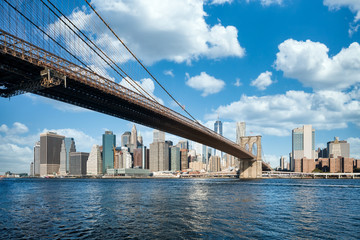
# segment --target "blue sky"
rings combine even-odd
[[[218,116],[224,125],[224,135],[235,141],[235,121],[246,121],[248,135],[262,135],[264,159],[277,167],[281,155],[287,156],[291,149],[291,129],[307,124],[312,124],[316,131],[316,146],[323,147],[336,136],[351,143],[351,157],[360,158],[360,48],[359,44],[360,4],[359,0],[307,0],[277,0],[149,1],[107,1],[93,0],[92,4],[163,85],[191,113],[202,123],[211,128]],[[101,144],[101,135],[106,130],[111,130],[120,137],[123,132],[131,130],[133,123],[30,94],[26,94],[8,99],[0,99],[0,174],[8,170],[15,172],[27,172],[32,158],[32,148],[40,133],[49,130],[75,138],[78,151],[89,152],[93,144]],[[181,111],[151,79],[136,79],[161,102],[177,111]],[[147,145],[152,141],[152,129],[137,125]],[[82,13],[91,18],[90,11],[79,5],[75,12]],[[124,81],[113,75],[108,69],[103,69],[116,81],[126,85]],[[179,137],[167,135],[167,138],[177,143]],[[67,11],[69,17],[76,21],[76,15],[71,11]],[[80,24],[83,29],[89,28],[89,22]]]

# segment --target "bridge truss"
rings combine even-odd
[[[241,159],[255,159],[255,155],[224,137],[192,120],[152,100],[117,83],[36,46],[0,29],[0,96],[9,97],[23,93],[28,92],[82,107],[113,116],[134,122],[192,140],[220,150]]]

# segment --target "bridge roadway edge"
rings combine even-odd
[[[203,144],[215,148],[246,160],[252,160],[249,154],[239,155],[239,149],[231,146],[220,146],[216,144],[216,141],[207,135],[205,135],[200,131],[169,117],[153,111],[152,110],[120,98],[99,89],[95,89],[89,85],[71,78],[67,78],[66,87],[62,84],[48,88],[38,90],[30,91],[35,94],[61,101],[120,118],[171,133]],[[8,71],[4,68],[0,68],[0,83],[6,82],[14,87],[25,81],[31,81],[28,79],[35,79],[37,82],[40,78],[40,71],[45,68],[35,65],[17,57],[1,52],[0,65],[14,68],[14,71]]]

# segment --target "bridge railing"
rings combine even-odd
[[[135,104],[148,108],[155,112],[162,114],[177,120],[206,134],[212,135],[220,140],[241,150],[245,150],[233,142],[217,133],[184,116],[179,113],[160,104],[152,100],[115,82],[104,77],[85,68],[53,54],[19,38],[0,29],[0,50],[5,53],[10,54],[16,57],[41,67],[47,67],[67,76],[67,77],[102,90],[108,93],[124,99]]]

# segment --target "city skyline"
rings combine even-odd
[[[223,122],[224,136],[235,142],[236,122],[241,121],[246,122],[247,135],[262,135],[264,159],[277,167],[280,156],[287,156],[291,149],[291,129],[310,123],[316,131],[315,148],[325,147],[327,142],[336,136],[351,143],[351,157],[360,158],[359,119],[359,84],[360,66],[354,64],[360,59],[357,27],[359,22],[356,16],[360,10],[356,4],[344,4],[329,0],[306,3],[302,1],[253,1],[200,1],[193,5],[181,2],[177,8],[167,2],[155,3],[147,9],[136,3],[124,2],[126,6],[139,9],[145,13],[161,9],[169,13],[157,21],[148,14],[144,14],[142,19],[132,16],[134,26],[126,27],[121,24],[121,17],[110,21],[109,14],[101,2],[94,1],[94,5],[112,26],[117,19],[120,24],[115,30],[129,42],[129,46],[187,110],[208,127],[212,129],[217,117]],[[27,94],[9,99],[0,99],[0,107],[3,112],[0,119],[0,171],[27,171],[33,156],[33,147],[40,133],[53,131],[76,140],[78,151],[89,153],[93,144],[100,144],[102,135],[105,130],[111,130],[120,137],[123,132],[130,131],[133,123],[33,95]],[[143,86],[149,90],[167,106],[179,111],[150,79],[138,79]],[[163,25],[163,35],[154,28],[162,22],[167,22],[166,16],[172,19],[186,19],[183,26],[170,21],[176,31],[170,30]],[[133,39],[137,35],[142,36],[152,32],[147,40],[160,53],[155,57],[143,47],[146,45],[141,38]],[[183,44],[174,40],[184,51],[180,53],[169,47],[164,40],[177,35]],[[139,125],[138,129],[142,134],[145,145],[149,146],[153,130]],[[196,36],[206,44],[205,49],[193,48],[198,44],[192,40]],[[198,29],[188,19],[198,19],[201,23]],[[177,142],[180,138],[167,135],[170,141]],[[139,28],[136,24],[143,24],[148,21],[145,29]],[[121,9],[113,9],[123,13],[127,16]],[[164,4],[162,9],[156,4]],[[326,69],[319,69],[320,64]]]

